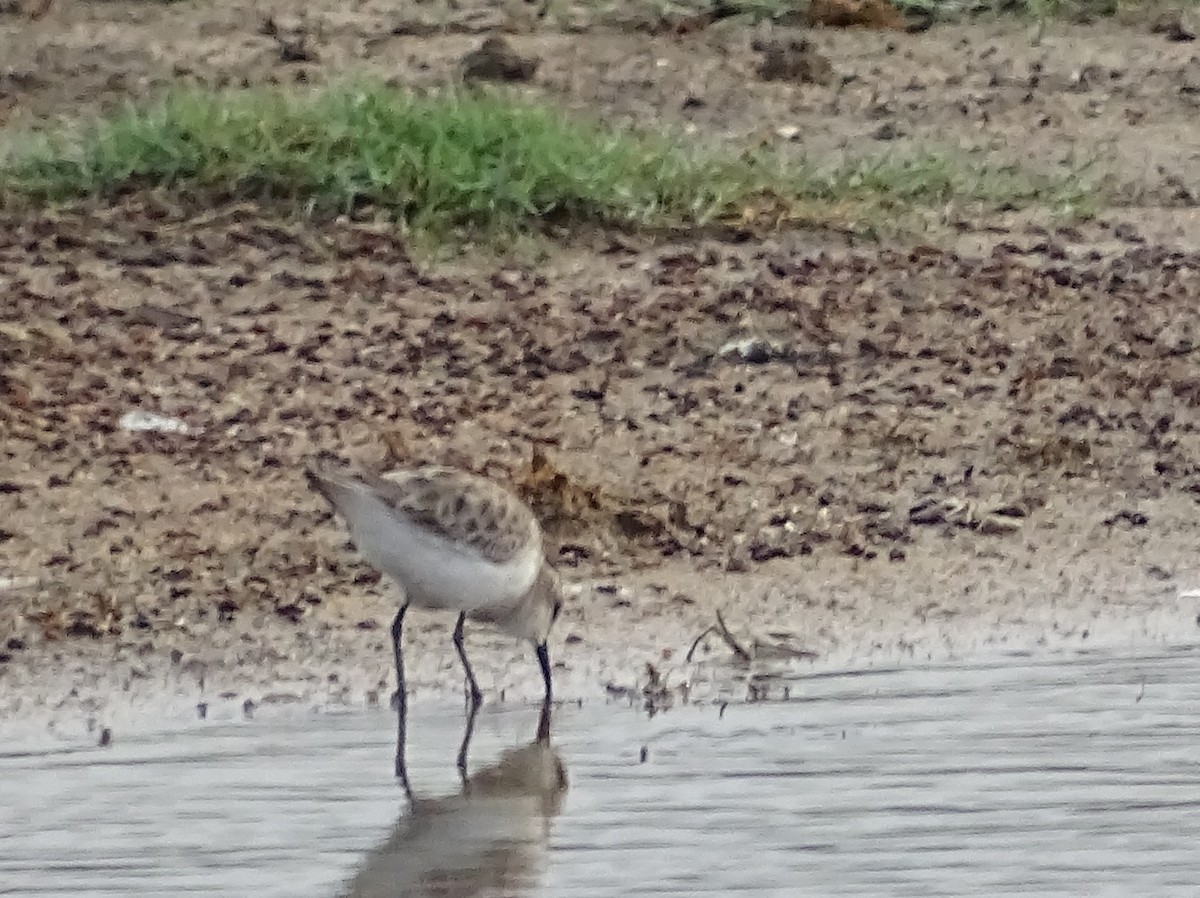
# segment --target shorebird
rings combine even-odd
[[[354,544],[369,563],[396,583],[403,596],[391,628],[402,733],[406,702],[402,642],[403,619],[409,606],[459,612],[452,639],[468,680],[472,707],[483,699],[463,645],[463,627],[467,618],[486,623],[533,644],[545,684],[545,703],[550,701],[553,686],[546,639],[563,606],[561,578],[545,557],[540,526],[530,508],[511,491],[489,479],[453,468],[424,466],[395,470],[382,475],[346,470],[327,460],[318,461],[306,470],[310,485],[325,497],[346,522]]]

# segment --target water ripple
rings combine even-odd
[[[1146,657],[1088,653],[1065,659],[1012,658],[973,665],[828,673],[791,682],[792,701],[728,707],[682,707],[648,720],[627,708],[597,704],[556,711],[553,750],[531,743],[536,710],[484,710],[472,749],[471,780],[464,788],[453,767],[462,725],[461,713],[413,702],[408,757],[417,804],[410,811],[391,774],[393,721],[386,712],[297,716],[117,739],[111,747],[0,752],[0,895],[46,896],[349,896],[453,894],[488,896],[767,895],[941,896],[984,895],[1192,896],[1200,841],[1200,651],[1174,649]]]

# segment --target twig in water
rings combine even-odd
[[[686,661],[691,662],[695,652],[702,640],[710,634],[716,632],[740,662],[749,664],[752,660],[752,655],[734,638],[724,621],[719,609],[716,613],[717,623],[706,628],[694,641],[686,656]]]
[[[695,651],[703,639],[715,630],[715,626],[711,625],[697,636],[688,652],[686,656],[686,662],[691,662]]]
[[[740,645],[732,635],[726,625],[719,609],[716,614],[718,632],[727,645],[742,662],[749,663],[752,659],[750,653]]]

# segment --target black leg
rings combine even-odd
[[[536,646],[536,653],[543,677],[545,688],[545,697],[544,702],[548,704],[551,700],[552,694],[551,667],[546,643],[542,642]]]
[[[552,703],[548,695],[542,705],[538,725],[536,741],[542,745],[549,745]]]
[[[465,731],[456,762],[457,768],[464,787],[467,783],[467,757],[479,708],[479,703],[474,703],[469,710]]]
[[[465,621],[465,612],[460,612],[453,635],[453,641],[466,675],[470,696],[470,704],[472,711],[480,704],[482,696],[465,652],[463,641],[463,629]]]
[[[411,801],[412,795],[407,774],[405,759],[407,703],[403,660],[402,637],[403,618],[407,609],[407,604],[400,607],[393,621],[391,629],[397,684],[396,698],[397,718],[397,742],[395,764],[395,772]]]

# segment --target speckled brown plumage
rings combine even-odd
[[[526,505],[510,491],[487,479],[461,470],[429,466],[379,475],[366,472],[344,472],[323,464],[319,469],[319,476],[347,484],[355,481],[370,489],[398,514],[405,516],[431,532],[454,541],[490,561],[500,563],[511,561],[534,541],[540,545],[541,531],[535,517]]]

